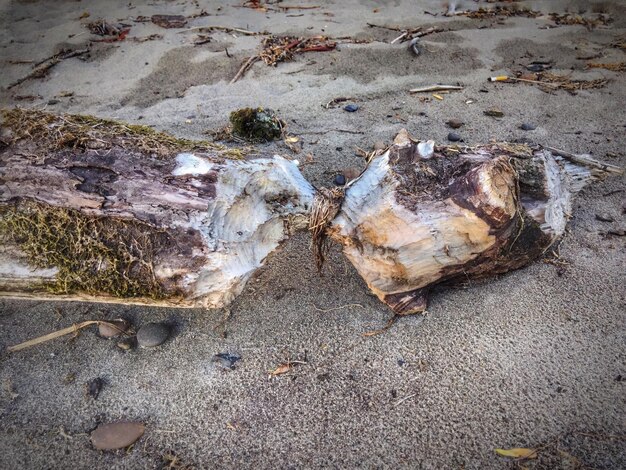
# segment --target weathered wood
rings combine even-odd
[[[619,168],[599,163],[585,156],[570,158],[564,153],[558,155],[544,149],[512,144],[495,144],[471,148],[439,147],[432,156],[421,156],[416,144],[404,130],[396,138],[394,144],[387,152],[373,159],[364,173],[349,185],[340,210],[327,229],[328,235],[343,245],[344,252],[375,294],[399,315],[425,311],[429,289],[438,283],[463,281],[517,269],[540,256],[563,235],[566,223],[571,214],[571,196],[588,182],[622,172]]]
[[[281,157],[234,159],[231,151],[209,143],[184,141],[143,128],[78,116],[55,116],[44,113],[13,110],[5,116],[0,154],[0,296],[106,301],[187,307],[220,307],[229,303],[243,288],[247,280],[298,224],[305,224],[315,190],[303,179],[295,163]]]

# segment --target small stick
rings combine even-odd
[[[433,85],[431,86],[427,86],[418,88],[410,89],[409,92],[412,93],[429,92],[440,91],[459,90],[463,90],[464,88],[463,86],[443,85]]]
[[[21,343],[16,345],[7,347],[7,352],[14,352],[34,346],[65,335],[78,332],[79,330],[91,325],[98,324],[105,324],[115,328],[117,327],[109,322],[97,320],[89,320],[74,324],[72,326],[47,334]]]
[[[548,146],[544,146],[545,149],[555,154],[565,158],[575,163],[596,168],[616,175],[620,175],[624,173],[624,168],[613,165],[602,163],[590,157],[582,155],[578,155]]]
[[[417,393],[416,393],[409,395],[403,398],[396,402],[394,406],[398,406],[399,405],[405,401],[417,395]]]
[[[44,77],[51,68],[63,60],[84,54],[89,52],[89,48],[77,50],[61,52],[43,61],[42,63],[48,60],[49,62],[36,68],[28,75],[17,80],[8,86],[7,89],[12,88],[30,79],[39,78]]]
[[[260,56],[252,56],[244,63],[235,76],[231,81],[229,84],[233,84],[234,83],[242,77],[245,73],[256,61],[260,60]]]
[[[408,35],[408,31],[406,31],[401,34],[401,35],[397,37],[393,40],[389,43],[391,44],[394,44],[402,39]]]
[[[182,33],[193,31],[205,32],[209,32],[214,30],[218,30],[226,32],[237,32],[244,35],[264,35],[270,33],[264,32],[257,32],[238,28],[222,26],[199,26],[201,27],[196,27],[183,30],[178,32],[179,34]]]
[[[315,309],[315,310],[326,313],[332,311],[350,307],[358,307],[363,308],[363,305],[355,303],[351,303],[353,304],[348,304],[340,306],[327,309],[323,309],[318,307],[314,304],[313,305]]]

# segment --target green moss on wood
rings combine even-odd
[[[91,295],[106,294],[118,297],[141,297],[157,299],[174,294],[166,292],[155,276],[153,262],[160,249],[170,242],[167,234],[147,224],[130,220],[89,216],[75,210],[56,207],[32,201],[22,202],[0,206],[0,242],[16,244],[27,256],[32,265],[39,268],[58,268],[56,282],[49,288],[52,293],[65,294],[83,292]]]
[[[233,134],[253,142],[265,142],[280,138],[282,134],[283,125],[280,120],[271,111],[260,108],[243,108],[230,113],[230,119]]]
[[[215,153],[224,158],[241,158],[250,150],[231,148],[204,140],[198,141],[178,138],[166,133],[157,131],[148,126],[131,124],[85,115],[58,115],[34,109],[15,108],[2,111],[3,119],[2,126],[11,130],[13,143],[22,139],[30,139],[34,143],[55,151],[62,148],[77,148],[108,149],[115,145],[125,148],[166,157],[182,151],[198,151]]]

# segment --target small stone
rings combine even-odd
[[[49,105],[55,105],[59,103],[60,101],[57,99],[51,99],[46,103]]]
[[[225,353],[219,353],[212,356],[211,362],[215,364],[218,368],[226,370],[235,370],[235,363],[241,359],[241,357],[237,355],[233,354]]]
[[[493,117],[503,117],[504,115],[504,113],[498,108],[490,108],[492,109],[485,110],[484,113],[485,115]]]
[[[346,178],[343,174],[339,174],[337,175],[336,175],[334,180],[334,184],[338,186],[342,186],[346,184]]]
[[[126,332],[130,327],[130,323],[122,319],[115,319],[117,320],[108,321],[105,323],[100,323],[98,326],[98,331],[100,336],[104,338],[112,338],[117,337]]]
[[[348,182],[355,179],[361,174],[361,170],[355,167],[349,167],[342,170],[342,173]]]
[[[595,218],[600,221],[605,222],[612,222],[615,220],[614,219],[610,214],[606,213],[597,213],[596,215],[595,213]]]
[[[387,147],[385,143],[382,141],[378,141],[376,142],[375,142],[373,147],[375,151],[376,150],[383,150]]]
[[[128,338],[124,338],[117,343],[117,347],[125,351],[126,351],[130,350],[134,348],[136,344],[136,340],[133,336]]]
[[[464,125],[465,124],[461,121],[457,119],[451,119],[445,123],[450,127],[454,129],[457,129]]]
[[[113,423],[103,424],[97,427],[91,434],[92,445],[99,450],[114,450],[124,448],[129,446],[136,442],[144,433],[145,427],[143,423],[137,422],[122,421]]]
[[[520,127],[522,130],[527,131],[532,131],[536,129],[536,127],[534,124],[528,123],[522,123]]]
[[[137,333],[137,341],[140,346],[146,348],[155,347],[164,343],[169,336],[169,328],[161,323],[147,323],[141,327]]]
[[[90,381],[85,384],[85,395],[94,399],[97,399],[102,388],[105,382],[99,377]]]
[[[453,142],[457,142],[461,140],[462,139],[460,135],[456,133],[452,132],[450,133],[449,133],[447,137],[449,141]]]
[[[359,106],[354,104],[349,104],[345,106],[344,107],[343,109],[348,112],[356,112],[359,108]]]

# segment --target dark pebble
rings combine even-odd
[[[100,378],[96,378],[85,384],[85,391],[86,395],[93,398],[93,399],[97,399],[102,388],[105,382]]]
[[[225,353],[219,353],[212,356],[211,362],[215,364],[218,368],[226,370],[235,370],[235,363],[241,359],[241,357],[237,355],[233,354]]]
[[[451,119],[446,122],[446,123],[448,126],[454,129],[457,129],[464,125],[465,124],[461,121],[457,119]]]
[[[60,101],[57,99],[51,99],[46,103],[49,105],[55,105],[59,103]]]
[[[146,348],[159,346],[165,342],[169,336],[169,328],[161,323],[149,323],[142,326],[137,333],[137,341],[140,346]]]
[[[344,175],[342,174],[338,174],[337,176],[336,174],[334,181],[335,185],[342,186],[346,184],[346,179]]]
[[[536,129],[536,127],[534,124],[528,123],[522,123],[520,127],[522,130],[527,131],[532,131]]]
[[[461,136],[459,134],[452,132],[450,133],[449,133],[447,137],[449,141],[453,142],[457,142],[461,140]]]
[[[359,106],[352,104],[351,104],[344,106],[344,108],[343,109],[348,112],[354,112],[358,110],[359,108]]]
[[[595,213],[595,218],[600,221],[605,222],[612,222],[615,220],[614,219],[610,214],[606,213],[597,213],[596,215]]]

